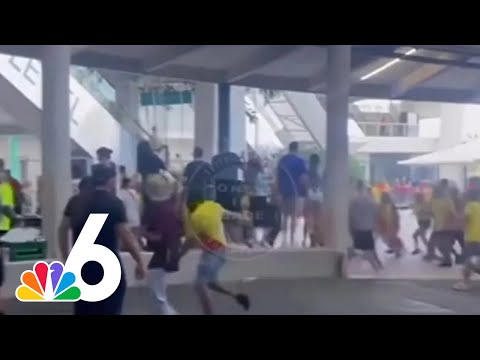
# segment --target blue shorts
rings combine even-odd
[[[220,271],[226,263],[226,252],[224,248],[220,250],[214,251],[206,250],[202,252],[198,266],[196,280],[195,279],[196,284],[205,284],[214,283],[218,281],[218,275]]]

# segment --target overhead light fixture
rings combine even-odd
[[[398,58],[395,59],[381,66],[367,74],[360,78],[360,81],[364,81],[369,79],[381,73],[402,61],[402,59]],[[413,48],[404,53],[405,57],[413,54],[418,50],[414,48]]]

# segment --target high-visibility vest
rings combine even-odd
[[[10,206],[13,211],[14,205],[14,190],[10,183],[5,182],[0,184],[0,192],[1,202],[3,206]],[[0,231],[7,231],[11,230],[12,222],[10,218],[4,215],[0,218]]]

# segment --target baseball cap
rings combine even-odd
[[[112,154],[113,152],[114,151],[109,148],[103,146],[99,148],[98,148],[96,152],[98,156],[99,155],[104,155],[108,156]]]
[[[96,186],[100,186],[104,185],[113,178],[117,177],[116,176],[116,171],[113,167],[100,164],[96,164],[96,165],[92,167],[92,174],[91,178],[94,185]]]

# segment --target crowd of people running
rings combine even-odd
[[[214,314],[211,291],[230,297],[246,311],[250,306],[250,298],[245,294],[232,292],[219,283],[219,275],[227,260],[228,224],[232,223],[242,227],[241,240],[248,246],[273,246],[283,232],[283,243],[291,246],[298,242],[298,220],[304,218],[302,245],[312,247],[325,246],[327,224],[324,205],[324,182],[319,154],[312,154],[306,162],[299,154],[299,143],[291,142],[288,153],[280,158],[274,169],[252,153],[245,162],[237,154],[227,153],[216,155],[210,162],[203,158],[203,149],[195,147],[192,160],[179,175],[168,170],[168,156],[163,160],[160,152],[169,150],[143,140],[137,147],[137,173],[129,177],[125,167],[114,164],[111,159],[112,151],[107,148],[97,149],[97,163],[91,168],[91,175],[83,178],[78,187],[78,192],[68,200],[58,232],[59,247],[62,259],[66,260],[90,213],[109,213],[108,218],[96,241],[114,252],[121,261],[120,251],[129,252],[136,263],[136,276],[140,279],[146,278],[161,314],[172,315],[177,313],[167,297],[167,279],[169,274],[179,271],[183,258],[193,248],[200,248],[200,257],[194,284],[204,314]],[[419,227],[413,234],[414,244],[413,255],[420,254],[422,244],[425,248],[424,261],[439,261],[439,266],[446,267],[452,266],[452,260],[464,264],[463,281],[455,285],[456,290],[469,290],[471,273],[476,269],[474,259],[480,255],[480,181],[472,179],[468,189],[463,195],[445,179],[435,186],[432,196],[423,191],[416,191],[413,208]],[[369,187],[362,181],[356,181],[349,208],[349,229],[354,243],[349,252],[350,258],[360,252],[377,272],[384,267],[376,250],[376,240],[381,239],[387,246],[387,252],[400,259],[405,252],[405,245],[400,236],[400,213],[388,189]],[[117,291],[106,300],[95,303],[79,301],[74,304],[74,314],[121,314],[127,287],[124,270]],[[103,275],[97,263],[87,263],[82,270],[83,281],[92,284],[100,282]],[[225,170],[232,167],[243,172],[241,181],[235,176],[226,182]],[[219,193],[219,181],[223,184],[241,184],[225,194]],[[144,263],[143,249],[153,253],[148,263]],[[258,240],[256,227],[268,228]],[[13,199],[10,204],[2,204],[2,213],[6,214],[7,205],[15,206]],[[459,244],[460,252],[455,249],[455,243]],[[6,176],[0,183],[8,183]]]
[[[433,188],[433,193],[421,191],[417,191],[414,198],[413,211],[417,221],[417,229],[412,233],[414,247],[411,255],[417,255],[421,253],[421,244],[426,252],[422,260],[428,262],[437,261],[438,267],[452,267],[453,263],[463,264],[462,281],[454,285],[455,290],[468,290],[472,287],[470,280],[473,273],[480,270],[480,178],[471,178],[465,192],[461,193],[456,186],[446,179],[440,180]],[[349,251],[350,257],[355,256],[357,251],[361,251],[365,258],[376,271],[381,270],[383,266],[376,251],[375,240],[379,239],[387,245],[387,253],[401,257],[406,250],[404,242],[399,235],[401,223],[399,211],[388,191],[381,193],[379,203],[376,202],[372,192],[362,181],[357,181],[356,186],[356,192],[350,203],[349,217],[353,246]]]

